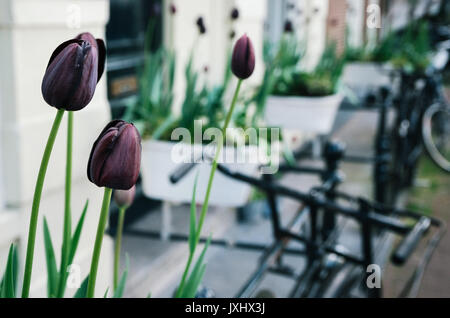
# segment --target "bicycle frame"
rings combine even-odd
[[[224,240],[211,240],[212,245],[226,246],[263,251],[257,268],[237,293],[236,297],[250,297],[267,272],[278,274],[295,279],[296,283],[290,294],[294,297],[307,295],[308,286],[314,283],[314,274],[320,267],[320,261],[326,255],[333,254],[362,269],[365,275],[367,266],[374,263],[373,231],[377,228],[407,236],[406,243],[402,243],[403,250],[398,257],[401,263],[405,261],[417,244],[424,232],[417,224],[411,227],[388,215],[399,215],[419,220],[420,216],[410,212],[403,212],[378,204],[373,204],[362,198],[356,198],[337,192],[336,188],[342,180],[338,169],[339,163],[343,156],[343,148],[335,144],[330,147],[324,153],[326,163],[324,168],[293,166],[280,166],[280,173],[292,173],[313,174],[319,176],[322,180],[322,185],[314,188],[308,193],[303,193],[274,183],[272,175],[265,175],[259,178],[231,171],[221,164],[217,165],[219,172],[238,181],[245,182],[265,192],[270,208],[273,239],[273,243],[269,246],[247,242],[231,242]],[[335,245],[335,237],[337,232],[336,219],[337,214],[356,221],[361,225],[361,255],[355,255],[338,249]],[[301,203],[302,207],[286,226],[281,226],[280,215],[276,201],[277,196],[288,197]],[[298,276],[289,268],[282,265],[282,257],[286,254],[305,257],[307,262],[306,269]],[[293,228],[305,213],[307,212],[310,231],[309,235],[293,232]],[[159,233],[133,230],[126,230],[126,234],[137,235],[150,238],[160,238]],[[172,174],[174,183],[186,174],[186,166],[181,166],[180,170]],[[380,297],[382,293],[381,289],[373,289],[367,288],[367,296],[372,297]],[[346,207],[336,203],[337,199],[358,204],[358,208]],[[304,245],[303,249],[298,248],[294,249],[288,247],[289,241],[296,241]],[[170,240],[186,240],[188,236],[176,235],[169,236]],[[441,227],[440,221],[431,218],[431,225]],[[302,156],[308,150],[304,149],[298,156]]]

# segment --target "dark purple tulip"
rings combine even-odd
[[[97,82],[100,80],[103,74],[105,65],[106,55],[106,49],[104,41],[101,39],[96,39],[91,33],[87,32],[79,34],[76,38],[76,39],[83,40],[88,42],[92,45],[91,46],[96,48],[98,52],[98,75]]]
[[[77,38],[65,42],[58,46],[53,53],[49,61],[42,83],[41,90],[45,101],[50,105],[58,109],[64,109],[70,111],[76,111],[85,107],[91,100],[95,92],[96,86],[104,70],[105,54],[105,47],[103,41],[94,39],[89,33],[82,33]]]
[[[231,19],[233,20],[237,20],[239,17],[239,10],[237,8],[233,8],[231,12]]]
[[[87,173],[90,181],[100,187],[106,187],[118,190],[128,190],[135,184],[139,175],[141,158],[141,139],[139,133],[134,125],[121,120],[113,120],[105,127],[94,144],[89,159]]]
[[[206,27],[204,23],[204,21],[202,17],[199,17],[196,22],[196,24],[198,28],[200,34],[202,35],[206,33]]]
[[[287,33],[292,33],[293,31],[293,26],[291,21],[289,20],[287,20],[284,25],[284,32]]]
[[[136,188],[134,185],[131,189],[127,190],[115,190],[114,193],[114,200],[118,207],[121,208],[126,208],[132,205],[133,202],[135,197]]]
[[[176,6],[172,3],[171,2],[169,9],[170,9],[170,13],[173,15],[175,15],[177,11],[177,10]]]
[[[246,36],[248,35],[243,35],[236,43],[234,49],[232,57],[231,65],[232,71],[237,77],[243,80],[249,78],[252,74],[254,70],[255,66],[255,55],[253,46],[251,40]]]

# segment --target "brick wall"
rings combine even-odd
[[[327,40],[331,41],[336,43],[338,53],[342,53],[344,51],[346,42],[346,24],[347,4],[346,0],[329,0],[329,7],[327,21]]]

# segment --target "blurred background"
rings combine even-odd
[[[0,268],[3,268],[10,243],[16,241],[23,261],[33,190],[44,145],[55,110],[44,103],[39,87],[49,58],[57,44],[86,31],[106,40],[107,50],[106,76],[100,82],[93,100],[87,108],[75,116],[73,210],[74,218],[78,219],[86,199],[90,201],[87,219],[76,260],[83,278],[88,270],[102,193],[86,179],[86,166],[92,142],[110,118],[124,118],[135,122],[145,139],[164,139],[165,133],[181,123],[165,119],[184,115],[190,82],[188,64],[197,78],[197,86],[206,87],[201,98],[229,105],[228,81],[234,89],[234,79],[226,79],[231,45],[245,32],[253,41],[257,60],[255,73],[245,84],[240,116],[256,118],[259,128],[268,121],[255,116],[263,107],[270,107],[270,96],[305,95],[288,90],[296,76],[268,72],[276,61],[269,58],[273,52],[288,59],[301,60],[302,74],[311,74],[314,92],[306,96],[342,95],[326,130],[306,129],[288,129],[282,134],[292,151],[311,144],[312,154],[306,162],[319,166],[325,139],[338,139],[346,142],[346,154],[375,155],[379,113],[374,105],[382,86],[393,92],[399,84],[391,74],[392,69],[401,69],[404,74],[425,73],[436,49],[434,43],[444,40],[450,23],[449,2],[436,0],[119,0],[0,0],[0,174]],[[143,174],[139,182],[136,200],[127,212],[122,257],[129,256],[130,264],[126,293],[127,297],[171,297],[182,272],[188,251],[186,242],[169,240],[171,233],[188,233],[189,208],[183,196],[192,194],[186,191],[179,197],[156,181],[155,173],[143,162]],[[273,242],[271,223],[265,203],[255,209],[252,203],[264,201],[260,194],[248,188],[243,190],[245,202],[232,205],[213,205],[208,215],[204,233],[229,242],[244,239],[263,245]],[[450,176],[424,154],[418,158],[414,181],[396,199],[389,202],[446,220],[450,220]],[[258,263],[260,253],[213,246],[208,251],[208,265],[202,291],[207,295],[233,297]],[[46,215],[56,247],[60,245],[62,232],[65,153],[64,122],[50,163],[41,208],[41,217]],[[450,297],[450,239],[447,234],[442,240],[424,276],[418,296],[426,297]],[[367,163],[344,162],[341,167],[346,179],[341,188],[351,194],[374,198],[374,164]],[[97,289],[100,297],[112,281],[112,254],[118,208],[112,206],[108,234],[102,251],[100,280]],[[411,264],[401,268],[382,264],[384,277],[383,292],[386,297],[398,296],[418,260],[412,259]],[[46,289],[45,252],[40,224],[31,296],[44,296]],[[254,293],[261,296],[287,297],[293,282],[283,277],[268,274]],[[305,192],[318,183],[317,178],[288,176],[282,178],[282,183]],[[280,200],[282,216],[294,215],[299,208],[296,202]],[[447,60],[439,72],[449,95],[449,65]],[[161,146],[145,142],[143,161],[152,156]],[[174,72],[169,91],[155,74],[165,76]],[[342,244],[357,245],[351,226]],[[387,113],[388,126],[398,127],[393,110]],[[287,262],[295,268],[301,268],[306,263],[287,257]],[[155,105],[145,115],[141,110],[147,98]],[[332,51],[333,65],[323,64],[328,50]],[[197,20],[202,17],[206,34],[199,33]],[[283,41],[298,44],[298,48],[281,47]],[[420,36],[421,23],[426,23],[426,39]],[[296,117],[297,122],[316,122],[309,117]],[[185,121],[207,117],[209,113],[203,112]],[[148,165],[157,170],[166,169],[153,163]],[[168,106],[165,111],[158,108],[165,102]],[[338,81],[325,82],[336,75]],[[410,104],[418,99],[410,95]],[[414,85],[406,90],[421,89]],[[228,192],[227,184],[220,192]],[[238,18],[231,13],[238,9]],[[68,288],[68,295],[76,289]]]

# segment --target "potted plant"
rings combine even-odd
[[[192,199],[192,186],[197,177],[197,197],[200,204],[206,190],[208,182],[210,169],[209,158],[204,158],[203,154],[213,154],[215,148],[210,146],[209,141],[203,143],[204,137],[208,135],[209,128],[219,127],[219,123],[223,122],[225,115],[224,100],[229,78],[228,71],[223,84],[210,88],[205,85],[199,92],[196,88],[199,74],[192,70],[192,62],[186,68],[186,92],[180,116],[163,133],[154,138],[148,138],[143,141],[143,161],[142,172],[144,193],[150,197],[180,203],[189,203]],[[233,180],[218,173],[215,177],[210,199],[210,204],[218,206],[233,207],[241,206],[247,201],[251,188],[247,184]],[[256,172],[259,163],[257,146],[240,142],[230,145],[230,141],[240,137],[226,136],[228,141],[218,162],[224,162],[226,158],[243,158],[242,161],[224,163],[231,169],[246,173]],[[191,162],[194,160],[199,164],[185,177],[175,184],[171,183],[170,176],[183,162]],[[178,132],[180,128],[189,133],[194,139],[180,142]]]
[[[429,32],[429,24],[425,21],[413,21],[408,26],[397,38],[398,46],[390,60],[390,64],[396,69],[400,70],[405,74],[413,75],[424,74],[431,62],[431,54],[432,52]]]
[[[342,100],[342,95],[338,93],[340,79],[345,59],[336,55],[335,45],[330,44],[326,48],[317,66],[311,71],[304,70],[300,64],[301,52],[292,49],[286,50],[288,38],[283,38],[278,55],[273,62],[275,66],[271,71],[271,94],[268,98],[265,113],[265,120],[269,126],[279,126],[284,128],[300,130],[304,132],[320,134],[328,134],[331,130],[338,108]]]
[[[395,45],[396,39],[394,33],[388,33],[381,41],[375,45],[371,45],[371,44],[360,47],[352,47],[347,45],[345,55],[347,63],[344,68],[343,73],[342,80],[345,85],[356,92],[366,91],[371,88],[378,87],[385,85],[389,85],[390,81],[389,75],[385,68],[386,63],[391,59]]]
[[[148,197],[180,203],[189,203],[192,199],[192,185],[197,177],[197,193],[198,203],[202,203],[208,182],[210,169],[210,158],[204,158],[202,153],[213,154],[215,148],[211,146],[214,136],[208,141],[208,133],[213,129],[221,126],[226,116],[227,91],[231,78],[230,64],[226,66],[225,76],[222,83],[211,87],[206,84],[200,85],[200,73],[193,70],[192,57],[185,68],[186,89],[180,115],[174,116],[172,111],[173,88],[173,56],[164,51],[151,55],[149,61],[149,74],[144,74],[145,87],[141,87],[141,97],[128,114],[135,117],[134,121],[141,130],[143,137],[142,182],[144,192]],[[218,162],[224,162],[231,170],[249,173],[256,172],[259,164],[263,163],[265,157],[260,155],[260,150],[255,142],[250,141],[245,133],[246,128],[233,116],[230,126],[238,129],[228,129],[224,149]],[[214,183],[209,201],[213,206],[236,207],[245,204],[249,196],[251,187],[244,183],[233,180],[219,173],[215,176]],[[171,183],[170,176],[182,163],[192,162],[193,159],[198,163],[192,171],[176,184]],[[188,132],[192,139],[179,141],[180,131]],[[224,160],[233,157],[237,160]]]

